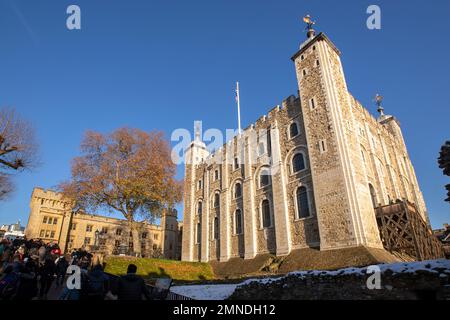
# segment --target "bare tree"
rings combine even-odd
[[[450,176],[450,141],[446,141],[444,145],[442,145],[440,152],[440,154],[438,160],[439,168],[443,169],[443,174],[449,176]],[[444,201],[450,202],[450,184],[445,185],[447,192],[447,197]]]
[[[139,254],[141,250],[139,235],[141,224],[136,221],[139,217],[149,221],[161,216],[162,210],[171,207],[181,200],[182,183],[174,178],[176,171],[176,165],[172,162],[169,143],[163,137],[162,132],[152,132],[148,133],[138,129],[121,128],[107,135],[92,131],[87,132],[81,144],[81,156],[74,158],[72,162],[72,180],[60,184],[59,188],[63,194],[75,202],[75,210],[94,211],[103,208],[111,212],[120,212],[129,223],[132,233],[134,251]]]
[[[38,147],[35,138],[35,133],[33,128],[29,122],[19,117],[13,109],[8,109],[4,108],[0,110],[0,200],[4,199],[13,189],[13,185],[10,177],[11,173],[34,167],[38,162],[37,151]]]

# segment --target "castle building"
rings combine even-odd
[[[46,242],[57,243],[63,252],[69,252],[74,249],[83,248],[89,251],[100,251],[107,254],[115,254],[135,252],[134,245],[129,224],[125,220],[73,211],[72,204],[59,193],[39,188],[34,188],[31,198],[29,219],[25,232],[26,239],[40,239]],[[181,224],[177,219],[177,210],[171,210],[163,214],[160,225],[151,224],[143,221],[138,229],[140,250],[143,257],[163,257],[169,259],[181,259]]]
[[[427,211],[403,137],[399,122],[394,116],[386,115],[378,98],[378,118],[372,116],[348,90],[340,57],[342,53],[324,33],[317,34],[309,27],[308,37],[292,58],[297,76],[299,95],[289,97],[223,146],[210,154],[198,133],[186,153],[183,237],[182,242],[182,261],[227,261],[232,258],[252,259],[259,254],[289,255],[295,249],[318,247],[321,251],[357,247],[384,249],[374,208],[385,206],[399,200],[413,203],[425,225],[429,225]]]

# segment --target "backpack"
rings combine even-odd
[[[20,275],[15,272],[11,272],[7,274],[0,280],[0,299],[4,300],[8,300],[12,298],[17,291],[19,284],[20,279]]]

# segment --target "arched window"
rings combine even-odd
[[[262,201],[261,206],[262,214],[262,218],[263,228],[266,228],[271,226],[271,219],[270,208],[270,204],[268,200],[266,199]]]
[[[295,122],[291,123],[291,124],[289,128],[289,137],[292,138],[298,135],[299,134],[298,127],[297,123]]]
[[[260,187],[262,187],[266,186],[270,184],[270,174],[268,169],[262,169],[260,175]]]
[[[201,224],[199,221],[197,224],[197,238],[196,236],[197,243],[201,243]]]
[[[372,184],[369,183],[369,187],[372,203],[374,208],[378,207],[377,206],[377,199],[376,192]]]
[[[240,198],[242,196],[242,192],[241,185],[240,183],[236,183],[235,186],[235,195],[234,193],[235,198]]]
[[[305,169],[305,163],[304,158],[302,153],[296,153],[292,159],[292,163],[293,173],[298,172]]]
[[[202,214],[202,202],[200,201],[199,200],[197,210],[197,214],[200,215]]]
[[[219,193],[215,193],[214,197],[214,201],[213,205],[216,209],[217,208],[220,206],[220,195]]]
[[[309,203],[307,192],[306,188],[302,186],[297,189],[296,197],[297,199],[297,204],[298,218],[303,218],[308,217],[310,216]]]
[[[237,209],[235,213],[235,234],[242,234],[242,217],[241,210],[239,209]]]
[[[219,239],[219,218],[216,216],[214,219],[214,239]]]

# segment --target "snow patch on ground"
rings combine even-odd
[[[232,295],[236,288],[245,285],[256,282],[262,284],[266,284],[278,281],[286,277],[291,276],[305,277],[306,276],[336,276],[353,274],[364,275],[366,274],[367,267],[357,268],[352,267],[331,271],[314,270],[306,271],[297,271],[289,273],[284,276],[249,279],[237,284],[222,284],[175,286],[170,289],[174,293],[189,297],[196,300],[223,300]],[[390,269],[393,274],[400,273],[413,273],[420,270],[435,273],[443,273],[450,274],[450,260],[444,259],[433,260],[414,262],[402,262],[390,264],[379,264],[378,266],[383,273]]]

